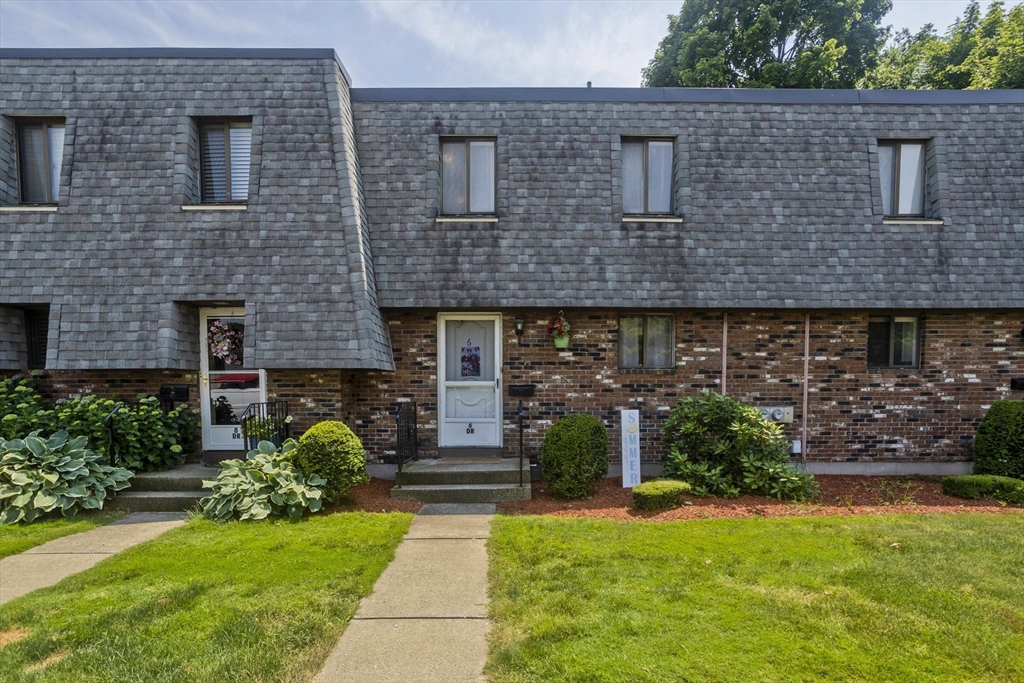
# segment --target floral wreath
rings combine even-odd
[[[558,315],[551,319],[548,324],[548,332],[555,337],[569,336],[572,325],[566,320],[562,311],[560,310]]]
[[[207,343],[212,356],[222,360],[228,365],[241,365],[240,352],[242,348],[243,340],[242,333],[217,320],[208,326]]]

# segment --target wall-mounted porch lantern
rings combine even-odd
[[[522,336],[524,332],[525,326],[525,319],[520,316],[515,318],[514,323],[514,330],[518,340],[518,345],[522,346]]]

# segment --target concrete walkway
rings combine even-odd
[[[495,506],[491,504],[455,505],[425,504],[413,522],[394,559],[376,583],[373,593],[362,601],[357,612],[327,660],[315,683],[478,683],[486,680],[482,673],[487,653],[487,558],[485,546]]]
[[[0,605],[35,590],[53,585],[66,577],[89,568],[111,555],[154,538],[168,530],[184,524],[184,513],[132,513],[113,523],[87,531],[62,537],[0,560]]]

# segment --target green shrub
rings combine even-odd
[[[971,475],[945,476],[942,481],[942,489],[944,494],[967,499],[978,499],[988,497],[1007,503],[1024,504],[1024,480],[994,475]]]
[[[241,520],[257,520],[286,514],[291,519],[299,519],[305,510],[315,512],[321,509],[323,479],[314,475],[306,477],[293,461],[296,442],[290,439],[279,449],[269,441],[260,442],[257,448],[248,452],[245,460],[234,459],[222,461],[216,481],[203,480],[203,487],[212,489],[211,496],[201,500],[202,515],[218,521],[226,521],[236,517]]]
[[[542,447],[541,470],[548,489],[553,495],[565,498],[580,498],[588,496],[592,483],[606,477],[609,469],[607,428],[598,418],[584,413],[575,413],[559,419],[549,430],[545,437]]]
[[[36,431],[22,439],[0,440],[0,524],[32,521],[40,515],[59,509],[65,517],[70,517],[80,509],[101,509],[108,494],[127,487],[132,474],[129,470],[104,464],[102,455],[86,448],[87,438],[83,436],[70,438],[66,431],[54,433],[49,439],[42,439]]]
[[[673,408],[662,429],[663,439],[668,451],[664,461],[664,476],[688,482],[694,494],[734,497],[742,493],[752,493],[770,496],[785,500],[809,500],[817,495],[819,488],[812,475],[801,471],[788,464],[788,444],[781,426],[764,419],[757,409],[725,396],[707,390],[696,395],[684,398]]]
[[[314,425],[301,436],[295,456],[296,463],[308,475],[317,475],[327,481],[323,488],[325,500],[329,502],[336,502],[344,496],[352,486],[369,482],[365,453],[360,439],[342,422],[326,421]]]
[[[55,431],[55,416],[47,413],[46,403],[29,380],[11,378],[0,381],[0,439],[16,439],[24,437],[31,432],[38,430],[48,433]]]
[[[974,445],[974,474],[996,475],[1024,479],[1024,400],[998,400],[992,404],[979,426]]]
[[[681,495],[691,491],[691,486],[686,482],[674,480],[652,480],[633,487],[632,492],[634,508],[642,510],[658,510],[678,507]]]

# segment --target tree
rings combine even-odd
[[[957,89],[1024,88],[1024,5],[1017,5],[1007,13],[1002,2],[993,2],[983,17],[978,1],[973,0],[943,36],[938,36],[930,23],[913,35],[905,30],[899,32],[879,56],[878,63],[859,83],[858,87],[888,89]]]
[[[878,24],[892,6],[890,0],[684,0],[680,13],[669,17],[669,30],[643,74],[643,85],[649,87],[851,88],[872,67],[889,31]]]

